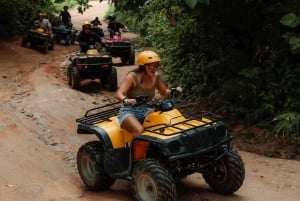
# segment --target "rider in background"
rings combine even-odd
[[[51,34],[52,32],[52,26],[50,22],[47,18],[47,13],[42,12],[37,15],[39,15],[39,19],[34,21],[34,26],[37,28],[41,28],[43,29],[45,33],[47,33]]]
[[[92,31],[98,34],[100,38],[101,36],[103,39],[104,35],[102,28],[99,26],[102,25],[99,19],[98,18],[97,16],[95,19],[90,22],[92,26]]]
[[[116,21],[116,16],[113,14],[109,14],[107,17],[108,21],[109,19],[108,26],[109,27],[107,27],[110,32],[110,37],[112,37],[115,32],[116,32],[120,33],[120,29],[127,29],[127,27],[123,24],[119,22]]]
[[[86,21],[82,24],[82,30],[79,34],[76,41],[79,42],[80,47],[82,52],[86,53],[89,47],[89,45],[95,45],[96,42],[100,42],[101,44],[101,38],[95,33],[91,31],[91,26],[90,22]]]
[[[63,9],[63,11],[61,11],[59,16],[62,22],[65,26],[71,26],[71,16],[68,10],[68,6],[64,6]]]
[[[131,71],[127,74],[125,78],[122,82],[116,94],[117,99],[123,103],[123,105],[120,109],[119,116],[119,122],[122,128],[127,130],[132,133],[134,137],[138,135],[143,133],[144,129],[142,125],[145,117],[154,110],[152,108],[148,108],[144,106],[137,106],[136,97],[139,96],[148,96],[152,99],[155,95],[155,91],[158,90],[158,91],[162,97],[168,97],[170,92],[170,91],[164,83],[161,76],[158,72],[160,62],[160,58],[156,52],[150,51],[144,51],[139,54],[137,58],[138,68]]]
[[[93,26],[95,26],[102,25],[98,17],[95,18],[95,19],[90,22]]]

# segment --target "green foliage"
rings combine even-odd
[[[285,111],[292,111],[299,112],[300,104],[299,96],[300,92],[300,75],[299,42],[298,38],[299,28],[297,15],[289,15],[289,13],[297,13],[300,9],[300,2],[291,0],[281,2],[280,7],[276,0],[264,1],[253,0],[249,1],[232,0],[228,1],[218,0],[209,2],[209,5],[192,1],[166,1],[152,0],[144,2],[143,6],[136,7],[136,20],[134,20],[134,12],[130,12],[129,26],[138,29],[144,39],[143,44],[149,45],[162,56],[162,68],[163,74],[169,85],[175,86],[180,85],[185,88],[184,94],[187,100],[198,99],[203,96],[211,102],[211,107],[229,113],[235,120],[242,120],[252,123],[270,122],[276,115]]]
[[[36,19],[39,12],[46,12],[51,16],[54,11],[51,0],[12,0],[10,1],[0,2],[1,11],[0,18],[1,23],[0,24],[0,40],[12,39],[15,35],[22,35],[28,28],[32,26],[32,22]]]
[[[289,13],[284,15],[283,15],[281,19],[280,18],[280,23],[283,25],[287,26],[291,28],[296,28],[300,23],[300,17],[299,17],[294,13]]]
[[[211,0],[185,0],[185,2],[190,8],[194,9],[198,2],[206,5],[209,5],[210,1]]]
[[[276,116],[276,118],[274,120],[275,125],[273,130],[275,134],[275,136],[281,140],[286,141],[294,141],[295,139],[300,137],[300,114],[296,113],[286,113]]]

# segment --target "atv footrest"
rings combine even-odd
[[[80,122],[79,123],[91,125],[103,122],[104,121],[109,121],[109,118],[118,115],[121,104],[118,102],[114,102],[116,103],[109,104],[91,109],[87,111],[85,115],[83,117],[76,119],[76,122]]]

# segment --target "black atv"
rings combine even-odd
[[[110,53],[112,57],[120,57],[123,64],[135,65],[135,53],[134,48],[130,40],[121,37],[121,33],[119,32],[115,32],[111,30],[108,30],[109,34],[110,32],[110,36],[109,38],[105,38],[104,43],[104,44],[106,51]]]
[[[85,53],[78,53],[69,57],[69,59],[71,62],[67,69],[67,74],[68,84],[74,89],[80,89],[80,84],[82,80],[89,79],[100,79],[100,83],[108,85],[110,91],[116,91],[118,86],[117,73],[116,68],[112,64],[112,57],[106,52],[100,52],[101,44],[96,43],[95,45],[90,45],[88,51]]]
[[[81,146],[77,154],[77,165],[80,176],[86,186],[92,190],[104,190],[113,185],[116,179],[123,179],[131,181],[134,199],[141,201],[172,201],[177,199],[177,193],[175,181],[194,173],[200,173],[209,186],[216,192],[224,195],[231,194],[237,191],[243,183],[245,176],[244,162],[238,152],[231,147],[230,142],[233,138],[229,133],[218,115],[207,112],[202,112],[190,117],[185,117],[178,109],[174,108],[173,98],[178,95],[177,89],[172,89],[169,99],[164,100],[158,99],[151,99],[143,96],[135,98],[140,106],[151,107],[155,110],[147,116],[143,122],[144,132],[135,138],[127,131],[121,128],[118,122],[118,114],[121,104],[117,102],[88,110],[83,117],[77,119],[78,127],[76,131],[80,134],[95,134],[100,141],[90,141]]]
[[[52,30],[54,34],[55,32],[55,37],[56,43],[60,43],[63,39],[65,45],[69,46],[70,45],[75,43],[77,36],[78,30],[75,29],[71,27],[73,26],[62,25],[58,25],[60,26],[56,26],[52,27]]]
[[[28,44],[30,44],[30,47],[36,47],[40,49],[41,49],[42,53],[46,54],[48,51],[49,50],[54,50],[55,42],[54,37],[55,39],[55,35],[53,34],[49,34],[43,31],[45,30],[41,28],[35,28],[37,29],[32,29],[27,32],[23,37],[21,44],[22,47],[27,47]]]

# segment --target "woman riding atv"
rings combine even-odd
[[[162,97],[168,97],[170,92],[170,91],[164,83],[158,71],[160,59],[157,53],[150,51],[143,51],[138,55],[137,60],[139,66],[135,69],[127,74],[116,94],[117,99],[123,102],[123,105],[120,110],[119,115],[119,122],[122,128],[126,129],[134,135],[132,136],[136,136],[143,133],[144,129],[142,123],[144,119],[153,109],[142,106],[138,106],[135,98],[138,96],[148,96],[154,98],[156,88]],[[177,90],[182,91],[182,87],[178,87]]]

